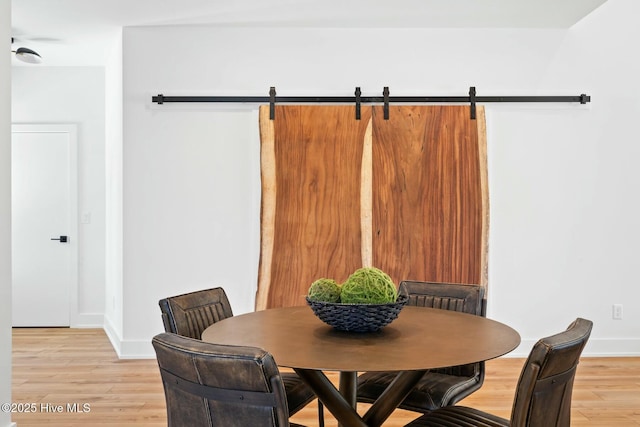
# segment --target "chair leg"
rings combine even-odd
[[[318,399],[318,413],[319,427],[324,427],[324,415],[323,406],[322,402]]]

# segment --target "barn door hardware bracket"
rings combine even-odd
[[[389,95],[390,95],[389,87],[385,86],[383,89],[383,100],[384,104],[383,108],[384,112],[384,120],[389,120],[389,105],[390,99]]]
[[[384,87],[383,96],[362,96],[360,86],[356,88],[355,96],[280,96],[276,97],[276,87],[270,87],[269,96],[168,96],[161,94],[152,97],[152,102],[162,105],[169,103],[254,103],[263,104],[268,103],[270,107],[270,119],[275,119],[275,102],[299,104],[304,103],[319,104],[323,103],[344,104],[355,103],[356,119],[361,111],[361,104],[384,104],[384,117],[387,121],[389,117],[389,104],[395,102],[409,104],[467,103],[470,105],[471,120],[476,118],[476,104],[497,102],[508,103],[574,103],[585,104],[591,102],[591,96],[584,94],[573,96],[477,96],[475,85],[469,88],[469,96],[390,96],[388,87]]]
[[[476,88],[472,86],[469,90],[470,110],[470,119],[475,121],[476,117]]]
[[[274,86],[270,87],[269,95],[270,115],[270,119],[273,120],[275,119],[275,110],[276,94],[276,90]]]

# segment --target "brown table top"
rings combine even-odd
[[[515,349],[520,343],[520,335],[507,325],[482,317],[452,311],[410,306],[404,307],[397,319],[378,332],[368,333],[341,332],[334,329],[317,318],[308,306],[264,310],[231,317],[212,325],[203,332],[201,340],[217,343],[260,347],[271,353],[278,365],[285,367],[319,370],[352,372],[363,371],[393,371],[420,370],[459,365],[496,358]]]

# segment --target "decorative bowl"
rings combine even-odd
[[[392,303],[374,304],[334,303],[315,301],[306,298],[308,304],[316,316],[322,321],[338,330],[353,332],[374,332],[389,324],[396,319],[402,308],[407,304],[408,298],[406,294],[399,294],[396,301]]]

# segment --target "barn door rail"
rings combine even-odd
[[[389,87],[384,87],[382,96],[362,96],[361,88],[356,86],[354,96],[277,96],[275,87],[271,87],[268,96],[167,96],[160,94],[152,97],[152,102],[161,105],[165,103],[270,103],[270,118],[275,120],[275,103],[312,103],[317,104],[321,103],[346,104],[350,103],[355,105],[355,118],[360,120],[361,104],[384,104],[384,118],[389,119],[389,103],[468,103],[470,107],[470,119],[476,119],[476,104],[497,102],[510,103],[576,103],[585,104],[591,101],[591,96],[584,94],[573,96],[477,96],[476,88],[472,86],[469,90],[468,96],[390,96]]]

